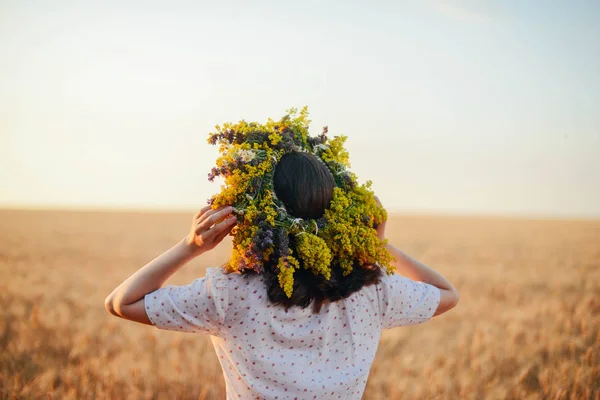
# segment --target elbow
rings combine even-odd
[[[454,295],[454,298],[452,303],[451,304],[450,309],[454,308],[458,303],[460,298],[458,291],[453,286],[452,291]]]
[[[445,303],[444,312],[448,311],[454,308],[458,304],[460,296],[459,295],[458,291],[452,285],[451,287],[448,291],[448,295],[447,295]]]
[[[112,293],[105,299],[105,307],[108,313],[115,316],[119,316],[118,311],[117,313],[117,308],[115,305],[114,297]]]
[[[459,295],[457,290],[453,286],[452,288],[441,290],[440,293],[440,302],[434,316],[440,315],[454,308],[458,303],[459,299]]]

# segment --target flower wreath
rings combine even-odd
[[[232,232],[233,240],[232,256],[226,269],[239,272],[249,269],[261,273],[265,263],[276,256],[279,283],[288,298],[293,294],[294,272],[302,266],[329,281],[331,274],[331,264],[334,258],[343,271],[343,276],[350,274],[355,266],[379,265],[389,274],[393,272],[390,263],[393,259],[378,236],[374,227],[388,217],[386,211],[376,200],[369,180],[363,185],[358,185],[356,175],[348,170],[350,157],[344,147],[347,136],[337,136],[329,141],[326,126],[321,135],[314,137],[309,136],[308,108],[304,107],[300,112],[293,107],[280,121],[269,120],[264,124],[243,121],[216,126],[216,132],[210,133],[208,141],[211,145],[219,144],[220,155],[208,178],[212,182],[218,175],[226,179],[221,192],[208,200],[213,208],[228,205],[232,205],[239,221]],[[283,155],[292,152],[308,152],[314,154],[327,166],[334,176],[335,186],[332,201],[322,217],[318,219],[302,219],[292,217],[275,194],[273,179],[275,167]],[[292,234],[296,239],[290,241]]]

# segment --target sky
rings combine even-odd
[[[283,116],[288,108],[309,106],[312,133],[317,135],[326,124],[331,135],[347,134],[352,169],[361,181],[372,180],[374,189],[390,211],[412,213],[488,214],[600,218],[600,2],[596,1],[324,1],[135,1],[3,1],[0,5],[0,208],[95,208],[198,209],[220,186],[206,180],[218,151],[205,140],[216,124],[237,120],[260,121]]]

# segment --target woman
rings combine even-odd
[[[139,270],[113,291],[106,299],[106,308],[112,315],[163,329],[210,334],[224,373],[228,399],[265,398],[271,399],[324,398],[361,399],[382,329],[421,323],[454,307],[458,301],[457,290],[440,274],[405,254],[389,243],[385,247],[396,259],[393,264],[399,274],[387,275],[377,266],[356,269],[346,277],[334,264],[330,280],[301,268],[296,273],[293,294],[288,298],[279,285],[274,261],[265,263],[264,273],[228,273],[222,268],[208,268],[206,276],[186,286],[162,286],[168,278],[192,259],[214,248],[233,230],[237,220],[230,206],[213,209],[208,205],[194,216],[190,233],[177,244]],[[319,218],[330,204],[335,184],[330,170],[315,155],[293,151],[280,159],[273,174],[275,193],[291,214],[300,218]],[[385,221],[377,226],[377,236],[383,241],[385,237]]]

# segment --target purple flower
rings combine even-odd
[[[259,231],[253,238],[252,244],[254,249],[256,249],[261,252],[262,252],[270,248],[274,244],[273,239],[273,235],[272,231]]]
[[[270,229],[270,225],[266,220],[265,221],[266,217],[263,213],[260,218],[261,219],[259,223],[258,224],[259,229],[262,231],[266,231]]]
[[[223,139],[230,143],[233,143],[235,139],[236,136],[236,132],[232,129],[227,129],[222,135]]]
[[[213,182],[215,178],[221,174],[220,169],[213,167],[208,175],[208,180],[211,182]]]
[[[317,226],[319,230],[324,229],[327,223],[327,220],[324,216],[316,220],[317,224]]]
[[[214,145],[216,144],[219,138],[219,135],[217,134],[211,134],[208,140],[209,144]]]
[[[253,254],[262,262],[264,259],[264,252],[271,248],[274,244],[274,234],[273,229],[269,223],[268,223],[263,219],[258,223],[258,228],[259,228],[252,239],[252,242],[250,248]],[[262,218],[265,216],[260,216]]]
[[[351,189],[355,187],[355,183],[350,175],[351,174],[346,173],[342,175],[342,177],[343,181],[346,186]]]
[[[288,234],[286,230],[282,228],[278,228],[274,234],[274,239],[276,247],[275,250],[277,257],[285,256],[289,255],[289,238]]]
[[[274,243],[272,238],[266,237],[261,243],[262,248],[265,250],[271,247]]]
[[[281,141],[277,143],[275,147],[276,149],[284,152],[284,153],[288,153],[292,151],[293,151],[295,144],[292,138],[284,136]]]
[[[268,142],[270,133],[268,132],[264,132],[256,131],[254,132],[249,132],[247,136],[247,137],[242,141],[251,143],[255,142],[260,143]],[[237,141],[241,143],[239,140]]]
[[[317,146],[318,145],[323,144],[327,141],[327,137],[326,135],[328,131],[328,127],[326,125],[324,128],[323,126],[323,131],[320,136],[313,137],[309,137],[308,139],[308,143],[313,147]]]
[[[233,143],[238,137],[237,132],[230,128],[220,133],[214,133],[210,135],[208,140],[209,144],[214,145],[218,142],[222,140],[224,140],[230,143]]]

